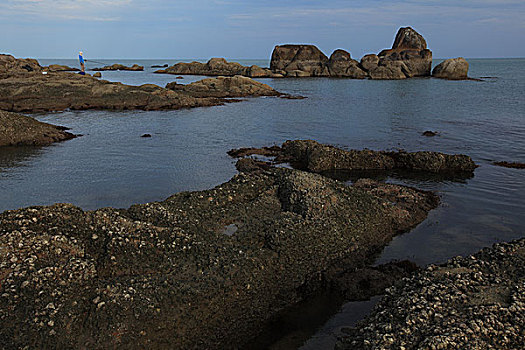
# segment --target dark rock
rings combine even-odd
[[[422,134],[423,136],[432,137],[438,135],[438,133],[437,132],[426,130],[428,131],[424,131]]]
[[[140,136],[143,138],[150,138],[153,136],[150,134],[144,134]]]
[[[422,36],[410,27],[405,28],[400,28],[396,36],[392,49],[384,50],[378,54],[379,61],[377,68],[370,67],[370,77],[373,79],[401,79],[422,76],[430,76],[432,61],[432,52],[427,49],[426,42]]]
[[[308,98],[306,96],[296,95],[284,94],[280,96],[280,98],[294,100],[298,100],[304,99]]]
[[[101,72],[97,72],[93,74],[93,77],[97,78],[101,78],[102,76]]]
[[[163,64],[165,65],[152,65],[151,68],[165,68],[169,66],[168,64]]]
[[[133,86],[96,79],[86,75],[66,73],[48,73],[47,75],[27,73],[7,76],[0,80],[0,109],[17,112],[34,112],[57,111],[68,109],[78,110],[93,109],[109,109],[120,110],[133,109],[150,110],[173,109],[220,105],[224,103],[234,101],[212,98],[194,98],[185,93],[176,92],[151,84],[147,84],[140,86]]]
[[[107,208],[88,212],[67,204],[21,209],[0,214],[0,342],[4,348],[114,348],[137,349],[150,348],[203,349],[248,348],[245,343],[260,332],[263,326],[280,310],[305,298],[309,280],[323,280],[323,271],[347,261],[358,261],[360,265],[373,262],[373,258],[395,234],[421,222],[438,199],[434,194],[394,185],[379,184],[373,189],[353,187],[315,174],[294,170],[273,168],[267,171],[241,173],[228,182],[210,190],[177,194],[162,202],[135,205],[128,209]],[[397,186],[399,197],[383,196],[378,188],[386,185],[390,194]],[[224,227],[234,223],[238,229],[232,237],[224,235]]]
[[[339,49],[333,52],[329,59],[327,64],[329,71],[330,76],[335,77],[347,77],[357,79],[362,79],[367,78],[368,74],[360,68],[358,61],[352,59],[350,53],[344,50]]]
[[[513,162],[499,161],[501,162],[494,162],[493,164],[498,166],[510,168],[521,169],[525,169],[525,163]]]
[[[439,64],[433,69],[432,74],[433,77],[452,80],[464,80],[468,79],[468,74],[469,64],[464,58],[460,57],[459,58],[449,59],[445,60]]]
[[[168,89],[179,92],[183,92],[194,97],[214,97],[221,98],[257,96],[280,96],[280,93],[267,85],[256,81],[250,78],[242,76],[226,77],[222,77],[204,79],[190,84],[179,84],[175,82],[169,83],[165,86]]]
[[[135,64],[131,67],[120,64],[113,64],[113,65],[100,68],[95,68],[91,70],[96,71],[114,71],[118,70],[125,71],[143,71],[144,67],[137,64]]]
[[[477,167],[471,158],[465,155],[450,155],[437,152],[391,152],[366,150],[344,150],[328,145],[324,145],[312,140],[297,140],[293,141],[287,141],[282,145],[280,153],[274,148],[272,152],[276,154],[276,162],[288,162],[297,168],[319,173],[342,170],[348,171],[363,170],[393,170],[420,171],[434,173],[472,172]],[[256,151],[245,151],[243,155],[249,155]]]
[[[0,110],[0,146],[41,146],[48,145],[54,142],[69,140],[77,136],[65,131],[69,128],[62,127],[40,122],[32,118],[18,114]]]
[[[185,78],[181,76],[177,76],[177,77],[174,78],[176,79],[180,79],[178,80],[183,79]]]

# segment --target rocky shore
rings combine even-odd
[[[45,123],[40,122],[32,118],[14,113],[7,112],[0,110],[0,146],[41,146],[50,144],[54,142],[67,140],[77,137],[66,131],[66,128]]]
[[[355,328],[345,330],[347,335],[339,339],[336,349],[522,349],[525,342],[525,238],[513,242],[497,244],[469,257],[456,257],[441,266],[433,265],[388,289],[386,294],[371,314]]]
[[[256,336],[266,322],[279,311],[307,297],[326,284],[332,284],[342,270],[351,271],[366,266],[393,236],[418,224],[440,202],[435,194],[406,187],[363,180],[351,187],[320,175],[291,169],[271,168],[238,174],[228,182],[210,190],[177,194],[164,201],[133,206],[127,210],[108,208],[87,212],[68,204],[28,208],[0,213],[0,344],[3,348],[46,347],[71,348],[202,348],[215,349],[247,346],[246,342]]]

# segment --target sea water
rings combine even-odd
[[[515,161],[525,163],[525,59],[470,59],[470,77],[485,77],[482,81],[452,81],[424,78],[395,81],[380,81],[324,78],[258,79],[282,92],[307,96],[303,101],[274,98],[250,98],[223,106],[167,111],[72,111],[31,115],[41,121],[70,127],[72,132],[83,137],[41,148],[6,148],[0,150],[0,211],[35,205],[47,205],[59,202],[73,203],[86,210],[104,207],[127,207],[134,203],[157,202],[179,191],[208,189],[228,180],[236,173],[234,160],[225,153],[232,148],[268,146],[295,139],[310,139],[348,149],[398,150],[417,151],[423,150],[467,154],[479,165],[473,177],[468,179],[408,178],[401,176],[388,176],[383,180],[438,192],[441,198],[441,205],[431,212],[426,220],[410,232],[397,237],[386,247],[377,263],[382,263],[397,259],[409,259],[421,265],[442,262],[453,256],[469,254],[497,242],[510,240],[525,236],[525,170],[504,168],[493,165],[493,161]],[[169,82],[189,83],[203,77],[187,76],[177,81],[173,75],[155,74],[151,65],[177,62],[182,60],[125,60],[95,59],[101,63],[144,64],[144,72],[112,71],[102,72],[103,79],[135,85],[151,83],[163,86]],[[308,344],[327,346],[333,343],[333,327],[324,327]],[[268,60],[234,60],[246,65],[268,66]],[[76,66],[75,60],[39,60],[44,65],[55,63]],[[346,307],[331,322],[347,315],[351,320],[352,307]],[[435,137],[421,136],[427,130],[439,132]],[[90,62],[88,57],[88,70],[103,65]],[[152,138],[140,138],[145,133],[151,134]]]

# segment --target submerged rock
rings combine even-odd
[[[501,162],[495,162],[492,164],[499,166],[509,168],[521,169],[525,169],[525,163],[513,162],[499,161]]]
[[[46,75],[38,74],[20,74],[0,79],[0,109],[17,112],[61,111],[67,109],[81,110],[90,109],[109,109],[120,110],[133,109],[150,110],[173,109],[219,105],[228,101],[222,99],[208,98],[195,98],[183,93],[173,91],[151,84],[147,84],[140,86],[133,86],[96,79],[87,75],[83,76],[78,74],[64,73],[50,73]]]
[[[434,194],[400,186],[380,184],[351,187],[319,175],[295,170],[273,168],[263,172],[241,173],[228,182],[210,190],[177,194],[164,201],[133,206],[126,210],[108,208],[87,212],[68,204],[29,208],[6,212],[0,215],[0,341],[5,348],[44,347],[73,348],[201,348],[212,349],[246,347],[246,341],[259,333],[266,322],[280,310],[301,300],[323,280],[323,271],[334,265],[352,268],[352,263],[364,264],[396,234],[421,222],[438,201]],[[224,228],[234,223],[237,229],[233,236],[224,235]]]
[[[470,349],[522,349],[525,342],[525,255],[525,238],[511,243],[497,244],[469,257],[459,257],[451,259],[442,266],[431,266],[410,278],[401,280],[386,290],[386,294],[368,317],[354,328],[348,328],[344,331],[348,334],[339,339],[336,349]]]
[[[137,64],[135,64],[131,67],[120,64],[112,64],[114,65],[107,66],[100,68],[95,68],[91,70],[96,71],[114,71],[118,70],[125,71],[143,71],[144,67]]]
[[[222,77],[205,79],[189,84],[179,84],[175,82],[166,84],[166,88],[174,91],[186,93],[194,97],[215,97],[224,98],[228,97],[267,96],[278,96],[283,95],[268,85],[258,82],[250,78],[242,76],[235,76],[233,77]]]
[[[433,69],[432,74],[433,77],[452,80],[464,80],[468,79],[468,74],[469,64],[464,58],[460,57],[459,58],[449,59],[445,60],[439,64]]]
[[[14,113],[4,111],[0,110],[0,146],[41,146],[50,144],[54,142],[69,140],[77,136],[65,131],[66,128],[45,123],[39,122],[33,118]]]

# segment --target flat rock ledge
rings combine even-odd
[[[277,163],[290,162],[294,167],[312,172],[319,173],[334,171],[386,170],[401,170],[414,172],[445,173],[472,173],[477,166],[468,155],[450,155],[442,153],[425,151],[415,152],[407,152],[401,151],[393,152],[366,150],[345,150],[329,145],[324,145],[312,140],[285,141],[281,147],[276,146],[265,148],[244,148],[236,150],[231,150],[228,154],[234,157],[244,157],[256,154],[274,157]]]
[[[355,328],[345,329],[347,335],[340,338],[335,348],[339,350],[356,349],[522,349],[525,342],[525,238],[508,243],[497,244],[469,257],[456,257],[441,266],[431,266],[410,278],[403,280],[387,290],[386,294],[370,315]]]
[[[5,348],[119,348],[134,349],[151,348],[202,349],[249,348],[246,342],[258,335],[265,323],[281,310],[303,299],[327,279],[324,273],[331,265],[350,270],[373,262],[373,258],[394,235],[409,229],[423,220],[440,201],[435,194],[401,186],[367,181],[353,187],[320,175],[291,169],[273,168],[264,172],[238,174],[229,181],[211,190],[179,193],[164,201],[132,206],[128,210],[107,208],[94,211],[85,211],[68,204],[20,209],[0,214],[0,347]],[[233,224],[238,229],[232,234],[226,232]]]
[[[96,71],[143,71],[144,67],[137,64],[135,64],[132,66],[127,66],[120,64],[114,64],[112,65],[107,66],[100,68],[95,68],[91,70]]]
[[[30,117],[25,116],[0,110],[0,146],[41,146],[48,145],[54,142],[68,140],[76,137],[75,135],[65,131],[66,128],[45,123],[40,122]]]
[[[194,97],[211,97],[226,98],[268,96],[281,96],[283,94],[275,90],[267,84],[264,84],[247,77],[238,75],[233,77],[222,77],[205,79],[189,84],[179,84],[175,82],[166,84],[166,88],[174,91],[186,93]]]
[[[121,110],[162,110],[221,105],[227,102],[233,102],[224,99],[212,98],[197,98],[150,84],[138,86],[133,86],[97,79],[89,76],[63,72],[59,73],[49,72],[46,76],[39,73],[30,73],[0,76],[0,109],[15,112],[36,112],[59,111],[68,109],[75,110],[100,109]]]

